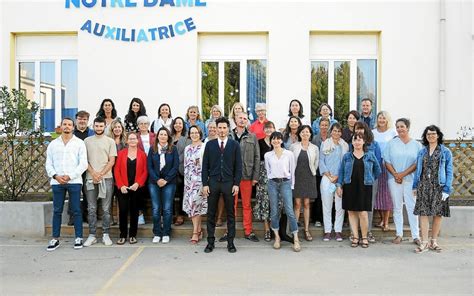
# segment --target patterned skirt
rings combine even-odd
[[[267,187],[268,179],[264,161],[261,161],[260,168],[260,172],[259,179],[258,183],[256,187],[256,203],[253,210],[253,215],[256,220],[261,220],[265,221],[269,220],[270,216],[270,205]]]
[[[378,187],[377,192],[374,209],[379,210],[391,210],[393,209],[393,205],[392,200],[388,186],[388,172],[387,170],[384,166],[380,175],[378,179]]]

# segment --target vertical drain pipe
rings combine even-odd
[[[440,24],[439,29],[440,29],[439,38],[439,116],[438,120],[441,128],[446,129],[446,115],[446,104],[445,100],[446,94],[446,0],[440,0]]]

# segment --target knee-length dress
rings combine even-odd
[[[316,179],[313,175],[310,168],[309,163],[309,158],[308,154],[306,150],[301,150],[298,156],[295,172],[295,183],[293,193],[293,197],[315,199],[317,198],[317,188]]]
[[[351,177],[351,183],[343,185],[343,190],[342,207],[344,210],[355,211],[372,211],[372,185],[364,185],[364,165],[363,158],[358,159],[357,157],[354,157],[354,160]]]
[[[256,202],[253,210],[254,218],[258,220],[268,221],[270,217],[270,205],[268,193],[267,182],[268,184],[267,172],[265,168],[264,156],[266,152],[270,151],[270,147],[265,141],[265,139],[259,139],[260,157],[260,173],[258,183],[256,187]]]
[[[194,146],[189,144],[185,149],[184,154],[184,187],[183,210],[185,212],[191,217],[198,215],[203,215],[207,213],[208,206],[207,199],[202,196],[202,184],[201,173],[202,169],[201,162],[202,153],[201,149],[204,149],[204,144]]]
[[[374,208],[377,210],[391,210],[393,209],[393,205],[392,200],[388,186],[388,172],[383,163],[381,170],[381,173],[377,181],[378,182],[377,193]]]
[[[450,217],[449,199],[443,202],[442,199],[442,191],[443,187],[439,184],[439,165],[442,152],[439,144],[431,156],[427,152],[423,158],[423,166],[419,184],[417,190],[417,196],[414,211],[414,215],[429,216],[439,216]]]

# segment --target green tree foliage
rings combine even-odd
[[[229,115],[232,107],[235,103],[240,101],[240,62],[225,62],[225,86],[224,105],[224,109],[225,117]]]
[[[29,182],[32,176],[38,173],[38,164],[40,160],[41,154],[36,152],[42,150],[44,143],[44,138],[42,132],[35,129],[36,115],[39,110],[38,104],[27,99],[23,93],[14,89],[10,91],[5,86],[0,89],[0,160],[2,167],[0,186],[0,194],[3,200],[16,200],[28,191]]]
[[[311,68],[311,118],[312,120],[316,119],[319,115],[317,112],[319,108],[322,103],[328,103],[328,72],[327,67],[320,64],[314,63]]]
[[[218,62],[202,62],[202,86],[201,90],[202,104],[202,115],[205,121],[210,117],[210,110],[212,106],[218,104]]]
[[[344,125],[346,124],[346,116],[349,111],[350,91],[350,62],[340,62],[335,65],[335,82],[334,97],[335,101],[334,112],[334,116],[337,121]]]

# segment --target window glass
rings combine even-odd
[[[35,63],[33,62],[20,62],[19,65],[19,90],[30,100],[34,101],[34,97],[35,83],[34,79],[35,75]]]
[[[345,125],[346,121],[345,116],[349,112],[350,100],[350,61],[335,61],[334,64],[334,116],[337,121]]]
[[[266,73],[267,65],[266,60],[248,60],[247,63],[247,110],[249,115],[249,119],[252,121],[256,120],[257,116],[255,112],[255,107],[256,103],[266,103]]]
[[[225,117],[229,115],[232,107],[235,103],[240,101],[240,62],[225,62],[224,65],[224,108]]]
[[[315,61],[311,63],[311,116],[312,120],[316,119],[319,115],[317,112],[319,108],[322,103],[328,103],[328,69],[329,63],[326,61]]]
[[[204,121],[210,117],[210,110],[212,106],[218,104],[218,83],[219,71],[218,62],[202,62],[201,85],[201,90],[202,104],[201,108]]]
[[[61,63],[61,95],[62,109],[61,111],[62,117],[69,117],[74,118],[78,110],[78,85],[77,60],[62,60]]]
[[[40,62],[40,97],[41,119],[41,125],[46,132],[54,131],[55,125],[55,66],[54,62]]]
[[[373,102],[373,113],[376,113],[377,95],[377,60],[373,59],[361,59],[357,61],[357,109],[361,112],[361,100],[365,98],[370,98]]]

